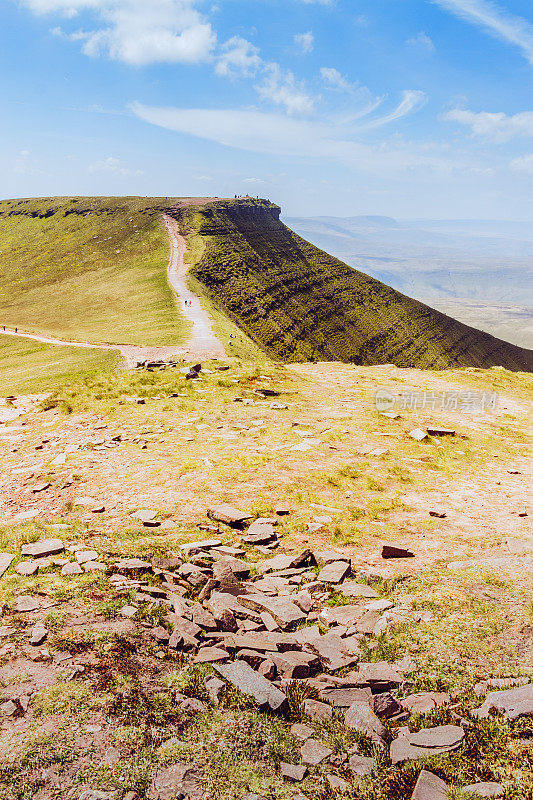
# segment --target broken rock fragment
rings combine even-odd
[[[246,662],[241,660],[227,664],[220,664],[214,665],[214,669],[224,678],[245,694],[253,696],[260,708],[267,709],[282,713],[286,712],[288,705],[285,695],[273,684],[250,667]]]
[[[251,515],[237,509],[228,504],[221,504],[207,509],[207,514],[209,518],[215,521],[224,523],[233,526],[240,527],[246,520],[251,519]]]
[[[416,555],[406,547],[404,546],[392,543],[384,543],[382,546],[382,558],[388,559],[389,558],[410,558]]]
[[[328,747],[324,745],[316,739],[308,738],[301,749],[301,758],[302,764],[310,766],[316,766],[327,758],[332,755],[333,751]]]
[[[481,706],[473,712],[480,720],[489,717],[489,712],[493,709],[502,714],[508,719],[515,719],[521,716],[533,716],[533,682],[527,685],[500,691],[490,692]]]
[[[444,781],[432,773],[426,770],[422,770],[420,774],[414,789],[411,800],[447,800],[448,796],[447,787]]]
[[[347,727],[352,728],[370,737],[373,741],[382,746],[386,745],[391,739],[391,734],[384,726],[374,712],[367,701],[362,700],[358,700],[351,705],[346,712],[345,717],[345,723]]]

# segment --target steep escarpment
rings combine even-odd
[[[501,365],[513,370],[533,370],[533,353],[467,326],[408,297],[354,269],[310,244],[280,222],[280,208],[266,201],[247,198],[233,201],[219,201],[200,206],[178,205],[171,212],[180,223],[182,232],[188,235],[194,257],[191,274],[204,285],[213,302],[232,319],[272,357],[289,361],[334,360],[364,364],[394,363],[398,366],[443,369],[455,366],[487,367]]]

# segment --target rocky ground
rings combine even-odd
[[[528,523],[527,380],[503,371],[429,373],[392,367],[360,368],[331,364],[252,367],[211,363],[200,369],[160,366],[85,380],[53,396],[8,398],[0,408],[0,553],[2,624],[0,628],[0,798],[169,799],[184,797],[218,800],[322,800],[336,796],[362,800],[430,800],[487,797],[533,798],[531,585],[533,541]],[[413,408],[412,392],[461,393],[463,407],[428,405]],[[381,414],[372,401],[379,385],[396,395],[395,409]],[[499,392],[497,407],[474,410],[471,393]]]

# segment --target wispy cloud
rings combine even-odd
[[[276,63],[265,64],[265,77],[262,83],[255,87],[261,97],[283,107],[290,114],[306,114],[311,112],[315,105],[316,99],[306,91],[304,83],[296,79],[292,72],[284,70]]]
[[[145,121],[158,126],[212,141],[222,145],[247,151],[296,158],[328,160],[354,167],[362,171],[388,175],[421,170],[448,172],[455,168],[454,162],[440,152],[433,152],[431,147],[397,141],[369,144],[355,140],[352,128],[333,122],[322,122],[300,119],[282,114],[245,110],[188,109],[151,107],[136,103],[131,106],[135,114]]]
[[[313,51],[314,45],[314,36],[311,30],[303,33],[295,34],[293,38],[296,45],[301,51],[303,53],[309,53]]]
[[[507,115],[502,112],[475,112],[464,109],[453,109],[443,114],[442,118],[447,121],[456,122],[469,128],[472,134],[496,142],[504,142],[520,136],[533,137],[533,112],[523,112],[512,115]]]
[[[516,158],[511,161],[509,166],[512,171],[516,173],[521,174],[533,175],[533,153]]]
[[[95,162],[88,167],[88,171],[92,173],[103,172],[111,173],[115,175],[128,176],[139,176],[144,174],[142,170],[132,169],[125,165],[118,159],[114,157],[108,157],[108,158],[101,160]]]
[[[432,0],[433,3],[451,12],[480,26],[494,36],[518,47],[529,62],[533,65],[533,26],[527,19],[514,15],[496,3],[491,0]]]
[[[235,36],[222,45],[222,52],[217,61],[215,68],[215,72],[220,75],[230,77],[247,77],[255,75],[263,63],[259,53],[259,49],[250,42],[244,38]]]
[[[414,48],[431,53],[435,52],[435,46],[431,38],[426,33],[422,31],[417,34],[417,35],[410,38],[406,41],[407,45]]]
[[[384,125],[402,118],[409,114],[416,109],[420,107],[426,102],[427,98],[426,94],[419,90],[404,90],[402,94],[402,100],[394,110],[388,114],[370,121],[364,124],[363,128],[372,128]]]

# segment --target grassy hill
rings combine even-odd
[[[161,212],[172,202],[172,198],[98,198],[67,197],[0,201],[0,323],[24,328],[29,331],[52,334],[61,338],[85,341],[153,345],[177,344],[183,340],[188,325],[181,317],[166,279],[168,256],[168,236],[161,224]]]
[[[179,206],[172,212],[189,238],[190,274],[204,286],[211,300],[274,358],[291,361],[318,360],[335,360],[369,365],[390,362],[398,366],[440,369],[456,366],[488,367],[499,364],[514,370],[533,370],[533,353],[476,330],[399,293],[382,283],[350,267],[305,241],[279,221],[279,207],[262,200],[244,199],[209,203],[203,206]]]

